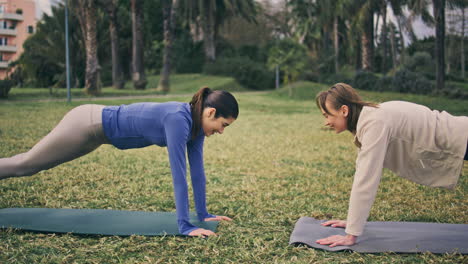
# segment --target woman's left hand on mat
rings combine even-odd
[[[216,215],[218,216],[207,218],[205,218],[205,221],[224,221],[222,220],[227,221],[232,221],[232,219],[226,216],[220,216]]]
[[[331,220],[327,221],[323,223],[320,224],[323,226],[340,227],[345,228],[346,226],[346,221],[340,220]]]
[[[323,245],[330,245],[330,247],[341,246],[350,246],[355,244],[357,236],[349,235],[349,234],[345,236],[337,235],[335,235],[325,238],[317,240],[316,239],[316,243]]]

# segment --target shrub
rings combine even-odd
[[[316,80],[310,80],[313,81],[321,83],[324,83],[328,85],[332,85],[336,83],[342,83],[353,84],[354,78],[356,74],[356,73],[353,67],[349,65],[342,65],[340,71],[337,73],[322,73],[316,72],[317,76]]]
[[[429,36],[431,37],[426,37],[426,38],[413,41],[412,42],[406,49],[406,52],[411,56],[412,56],[417,52],[421,52],[421,51],[434,55],[435,47],[435,36]]]
[[[354,88],[365,90],[375,91],[379,90],[378,87],[378,83],[379,79],[378,76],[370,72],[366,71],[358,71],[354,77],[353,83],[352,84]]]
[[[434,73],[436,72],[435,67],[435,63],[430,54],[426,52],[415,52],[412,56],[405,61],[404,66],[407,69],[412,72],[416,72],[420,73],[424,75],[428,78],[431,79],[435,79],[435,77]]]
[[[190,33],[185,32],[178,37],[174,43],[173,52],[173,58],[174,68],[175,72],[180,73],[200,73],[202,70],[204,62],[203,42],[194,42],[192,39]]]
[[[319,72],[314,70],[307,70],[303,72],[299,78],[299,79],[311,82],[319,82],[322,80]]]
[[[449,81],[463,82],[464,83],[466,82],[465,79],[458,75],[459,73],[456,74],[452,73],[448,73],[450,74],[446,74],[446,80]]]
[[[393,83],[393,76],[388,76],[388,75],[380,78],[377,83],[377,90],[380,91],[392,91],[393,89],[392,85]]]
[[[8,96],[9,90],[10,92],[12,85],[13,87],[13,82],[10,80],[6,79],[4,80],[0,80],[0,98],[7,98]]]
[[[468,91],[463,90],[459,88],[453,87],[448,87],[440,91],[438,91],[438,94],[445,96],[449,98],[456,99],[467,100],[468,98]]]
[[[274,87],[274,73],[267,70],[263,64],[251,60],[245,57],[235,57],[231,58],[218,58],[216,62],[212,63],[208,63],[204,65],[204,73],[214,75],[230,76],[234,78],[242,85],[251,89],[260,90],[270,89]]]
[[[403,69],[395,73],[392,83],[392,90],[396,92],[408,93],[427,94],[433,91],[434,86],[426,77],[421,74],[416,73],[410,71],[406,69]]]
[[[296,82],[299,76],[304,73],[308,66],[309,61],[307,55],[307,50],[304,46],[299,44],[291,39],[287,38],[275,42],[276,43],[269,48],[268,52],[268,56],[267,65],[270,70],[274,70],[278,65],[282,75],[283,84],[287,84]]]
[[[324,83],[330,85],[332,85],[338,83],[345,83],[349,84],[353,83],[353,78],[351,78],[345,74],[343,73],[333,73],[331,74],[325,74],[320,76],[320,83]]]
[[[238,50],[238,54],[241,56],[245,56],[252,60],[257,62],[266,63],[266,62],[268,58],[268,49],[263,47],[251,45],[242,45]]]

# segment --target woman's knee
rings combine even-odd
[[[28,153],[23,153],[14,156],[9,159],[11,159],[10,164],[10,169],[12,176],[10,177],[16,177],[31,176],[44,169],[33,165],[31,161],[28,157]]]

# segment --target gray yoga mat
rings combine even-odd
[[[309,217],[301,217],[297,222],[291,235],[289,244],[294,245],[306,245],[314,248],[323,249],[329,251],[335,251],[350,250],[362,253],[377,253],[384,252],[407,253],[429,252],[436,253],[455,253],[468,254],[468,224],[448,224],[432,223],[410,222],[367,222],[363,235],[359,237],[356,244],[352,246],[338,246],[331,248],[327,245],[322,245],[315,243],[316,240],[333,235],[346,235],[343,228],[324,227],[319,224],[326,220],[319,220]]]
[[[0,228],[10,228],[28,231],[51,233],[71,233],[85,235],[101,235],[124,236],[138,235],[147,236],[176,235],[180,235],[177,225],[176,214],[171,212],[155,212],[133,211],[108,210],[94,209],[63,209],[41,208],[7,208],[5,209],[0,209]],[[218,221],[200,222],[196,219],[195,214],[191,214],[191,223],[199,227],[215,231],[218,224]]]

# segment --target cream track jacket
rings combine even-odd
[[[431,111],[428,107],[412,103],[400,101],[391,101],[380,104],[378,108],[370,107],[364,107],[358,120],[355,138],[355,143],[359,149],[350,200],[347,221],[346,233],[357,236],[361,235],[376,195],[383,168],[388,168],[401,177],[417,183],[433,187],[455,188],[463,167],[463,159],[467,147],[468,135],[468,116],[453,116],[446,112]]]

